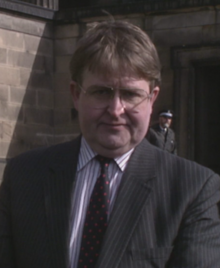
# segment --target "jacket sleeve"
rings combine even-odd
[[[215,174],[210,177],[201,190],[196,198],[187,209],[183,217],[182,223],[179,229],[179,231],[174,243],[174,247],[166,268],[196,268],[194,267],[202,268],[206,268],[210,267],[215,268],[220,268],[220,225],[219,214],[217,204],[219,202],[220,192],[219,190],[220,186],[220,179],[218,175]]]
[[[9,176],[9,170],[8,166],[6,166],[4,174],[3,181],[0,187],[0,267],[9,268],[15,268],[15,264],[14,260],[15,260],[13,245],[12,228],[12,224],[10,220],[11,215],[10,214],[10,189],[9,185],[10,181]]]

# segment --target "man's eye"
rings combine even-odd
[[[137,94],[137,92],[127,90],[123,90],[122,92],[122,96],[125,98],[134,98],[139,96],[139,94]]]
[[[107,96],[112,94],[112,90],[110,88],[102,87],[93,87],[89,89],[88,92],[90,95],[97,96]]]
[[[110,94],[111,91],[107,89],[98,89],[100,90],[96,90],[94,93],[99,95],[103,95]]]

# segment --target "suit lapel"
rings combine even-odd
[[[122,178],[122,182],[109,223],[101,254],[96,268],[106,267],[105,268],[115,267],[114,268],[118,267],[120,261],[126,248],[143,209],[146,204],[149,195],[151,191],[151,184],[156,175],[154,164],[154,155],[152,147],[145,139],[141,144],[137,146],[129,162],[125,172]]]
[[[48,227],[49,243],[51,251],[51,261],[52,259],[51,267],[56,268],[67,267],[68,255],[68,244],[69,216],[71,201],[71,196],[74,185],[74,179],[76,171],[77,166],[77,162],[80,145],[80,137],[72,142],[64,144],[60,146],[60,150],[56,150],[55,152],[51,154],[51,162],[50,167],[48,171],[48,176],[45,176],[44,185],[45,200],[46,216],[47,225]]]

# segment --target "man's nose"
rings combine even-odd
[[[121,114],[122,113],[124,113],[125,107],[125,106],[122,99],[120,95],[120,92],[118,91],[116,91],[113,97],[109,100],[108,111],[110,113],[117,116]]]

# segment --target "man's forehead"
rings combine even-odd
[[[86,70],[83,75],[83,79],[82,84],[104,85],[114,86],[115,87],[119,87],[128,85],[132,86],[134,84],[141,83],[146,82],[144,83],[149,83],[149,82],[139,76],[138,75],[129,73],[130,72],[109,74],[103,73],[96,73]]]

